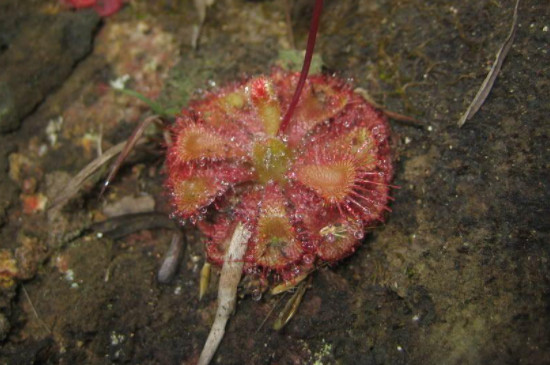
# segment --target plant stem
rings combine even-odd
[[[239,222],[233,234],[228,250],[225,257],[221,272],[218,293],[218,305],[215,319],[199,359],[198,365],[206,365],[210,363],[225,333],[225,326],[235,307],[236,303],[237,288],[241,278],[244,263],[243,258],[247,248],[251,232]]]
[[[310,26],[304,61],[299,80],[289,107],[283,119],[279,128],[279,132],[280,134],[284,133],[294,112],[298,102],[309,71],[312,58],[321,15],[323,4],[323,0],[316,0],[315,3],[314,10]]]

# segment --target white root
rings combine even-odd
[[[247,248],[247,243],[252,233],[240,223],[239,223],[235,229],[227,252],[224,259],[224,263],[222,267],[218,292],[218,305],[215,319],[199,359],[198,365],[208,365],[212,359],[225,333],[225,326],[235,307],[236,303],[237,288],[242,276],[243,263],[243,258]]]

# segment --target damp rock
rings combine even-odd
[[[89,11],[51,15],[30,11],[22,20],[19,31],[4,40],[6,50],[0,54],[0,67],[3,71],[0,75],[0,133],[5,133],[18,129],[22,119],[31,112],[70,75],[76,64],[92,50],[92,39],[100,19],[93,11]],[[11,16],[8,8],[8,13],[4,14],[2,18]],[[13,12],[18,11],[15,6]]]

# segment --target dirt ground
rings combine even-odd
[[[461,128],[456,125],[480,86],[511,26],[513,0],[422,1],[418,0],[326,0],[316,52],[323,60],[323,71],[348,79],[386,109],[416,118],[420,125],[391,120],[395,144],[396,189],[387,222],[368,235],[357,253],[333,267],[317,270],[293,320],[279,332],[272,330],[272,322],[287,298],[242,296],[213,362],[220,364],[550,364],[550,193],[549,153],[550,77],[550,7],[545,0],[524,0],[520,3],[516,38],[489,97],[478,113]],[[115,239],[91,233],[90,226],[119,213],[155,211],[165,218],[169,213],[163,188],[163,147],[155,135],[128,160],[102,200],[98,198],[102,173],[94,175],[78,195],[57,212],[45,209],[67,182],[100,153],[127,138],[139,121],[152,114],[150,106],[109,86],[120,82],[166,107],[182,107],[196,93],[250,75],[264,73],[287,59],[284,51],[293,48],[289,27],[298,49],[304,48],[313,1],[293,0],[287,13],[284,1],[218,0],[208,11],[197,50],[190,46],[199,19],[192,0],[132,0],[116,15],[102,19],[91,10],[73,11],[52,0],[4,0],[0,5],[0,364],[192,364],[197,361],[215,312],[217,279],[214,275],[205,298],[198,300],[199,273],[204,260],[201,238],[190,225],[185,227],[187,243],[177,274],[167,285],[157,282],[157,273],[173,233],[168,228],[139,230]]]

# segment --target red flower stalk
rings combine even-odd
[[[109,16],[119,11],[123,4],[124,0],[60,0],[62,3],[77,9],[86,8],[93,8],[100,16],[105,17]]]

